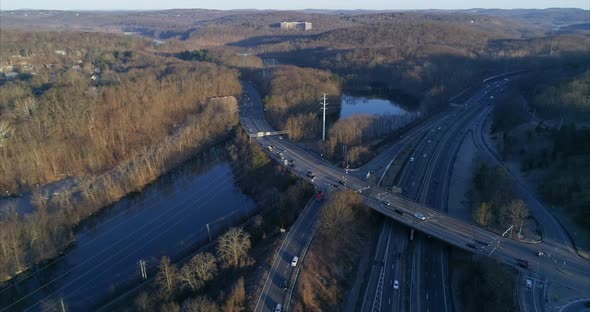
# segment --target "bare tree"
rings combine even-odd
[[[34,110],[36,107],[37,103],[34,97],[28,97],[26,98],[15,101],[15,109],[17,113],[17,114],[21,115],[26,118],[31,118],[33,115]]]
[[[347,229],[346,224],[354,219],[355,211],[353,208],[360,203],[360,198],[357,193],[351,192],[344,192],[338,193],[331,197],[328,203],[322,212],[321,226],[320,228],[326,237],[336,239]]]
[[[220,310],[219,306],[209,298],[205,296],[199,296],[199,297],[187,299],[182,305],[182,312],[219,312]]]
[[[162,312],[180,312],[181,310],[180,306],[175,302],[167,302],[161,305],[160,310]]]
[[[215,257],[209,253],[200,253],[196,255],[187,263],[181,268],[178,278],[181,283],[183,288],[187,287],[193,291],[196,291],[205,285],[205,283],[213,279],[217,273],[217,266]]]
[[[261,229],[264,221],[263,217],[259,214],[257,214],[253,219],[253,224],[255,228],[260,229]]]
[[[240,312],[245,310],[245,303],[246,295],[244,285],[244,280],[241,276],[232,288],[231,293],[230,293],[222,307],[222,312]]]
[[[14,128],[7,122],[9,121],[0,121],[0,147],[4,147],[7,143],[10,137],[14,130]]]
[[[135,298],[134,302],[136,307],[138,311],[143,312],[151,311],[152,309],[152,303],[150,298],[147,292],[143,291]]]
[[[166,256],[163,256],[160,262],[159,271],[156,277],[156,281],[159,286],[161,296],[166,299],[171,298],[175,294],[176,290],[176,285],[178,276],[177,269],[171,262],[170,258]]]
[[[251,246],[250,235],[241,228],[230,228],[226,233],[219,237],[217,249],[218,257],[229,267],[238,267],[244,264],[248,256],[248,252]]]
[[[529,211],[524,201],[519,199],[520,200],[514,200],[510,202],[507,206],[503,208],[503,213],[506,220],[510,222],[512,226],[520,228],[518,234],[520,238],[524,222],[529,215]]]
[[[486,202],[482,202],[473,212],[473,217],[476,222],[480,225],[485,227],[489,225],[492,220],[493,217],[492,208],[490,204]]]

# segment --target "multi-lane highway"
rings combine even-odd
[[[381,284],[375,275],[370,277],[369,286],[364,298],[363,311],[403,311],[407,310],[418,311],[446,311],[451,310],[447,281],[448,271],[445,245],[417,234],[411,243],[407,231],[400,231],[397,224],[390,232],[385,231],[380,239],[389,242],[383,249],[396,249],[398,254],[394,257],[382,257],[379,249],[375,258],[385,263],[383,273],[387,281]],[[440,210],[446,211],[446,201],[448,189],[448,178],[454,155],[459,145],[464,130],[485,107],[477,102],[485,95],[485,91],[480,90],[467,101],[468,106],[461,108],[451,108],[440,113],[438,118],[427,124],[427,132],[419,132],[419,141],[410,155],[397,184],[402,187],[404,196],[425,203]],[[376,285],[382,285],[382,290]]]
[[[573,250],[570,243],[553,240],[547,240],[539,245],[531,245],[509,239],[483,229],[472,223],[450,216],[444,212],[432,208],[407,198],[391,193],[388,189],[376,186],[352,174],[347,176],[346,188],[358,191],[363,195],[363,200],[369,207],[398,222],[445,242],[461,248],[494,258],[512,265],[516,264],[516,258],[531,258],[539,248],[552,251],[551,258],[545,257],[533,259],[530,271],[541,272],[548,279],[558,282],[563,282],[567,281],[571,288],[582,291],[590,288],[590,263],[579,257]],[[272,136],[252,139],[263,147],[271,146],[282,151],[285,159],[293,160],[296,165],[294,173],[303,177],[310,168],[315,174],[317,183],[327,186],[336,185],[347,174],[344,170],[333,165],[299,146],[281,138]],[[242,124],[247,131],[273,131],[266,120],[262,108],[262,103],[259,98],[249,104],[250,106],[241,110]],[[489,246],[479,245],[475,250],[466,246],[475,240],[486,242]],[[425,219],[421,221],[413,215],[417,213],[424,215]],[[274,308],[266,304],[264,310]],[[556,265],[558,260],[566,265]],[[252,87],[246,84],[246,90]],[[428,194],[425,200],[428,204]]]

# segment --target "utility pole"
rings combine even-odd
[[[206,225],[208,233],[210,243],[212,241],[210,229],[208,222]]]
[[[147,277],[146,262],[144,260],[140,260],[139,265],[140,263],[140,268],[142,277],[143,279],[147,279]]]
[[[60,298],[60,304],[61,310],[62,312],[66,312],[66,309],[64,303],[63,298]]]
[[[322,137],[322,141],[325,142],[325,137],[326,119],[326,108],[327,104],[326,99],[327,94],[326,93],[322,93],[323,95],[323,108],[322,106],[323,114],[323,128]]]

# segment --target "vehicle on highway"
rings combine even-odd
[[[323,199],[323,195],[324,195],[322,191],[319,191],[316,196],[316,201],[321,201]]]
[[[530,288],[532,288],[532,281],[530,279],[526,279],[525,283],[525,287]]]
[[[480,244],[485,246],[489,246],[489,243],[479,240],[473,240],[476,242]]]
[[[307,171],[306,175],[311,178],[315,176],[313,172],[311,171]]]
[[[527,269],[529,268],[529,264],[527,263],[521,262],[517,262],[517,265],[520,267]]]
[[[413,162],[414,161],[414,157],[411,157],[410,160],[410,162]]]
[[[398,280],[395,280],[393,284],[394,289],[397,290],[399,288],[399,284]]]
[[[249,134],[250,133],[253,133],[253,129],[249,128],[251,129],[248,129]]]
[[[281,289],[284,291],[286,291],[288,288],[288,282],[286,279],[282,281],[281,285]]]
[[[275,308],[274,312],[281,312],[282,310],[282,306],[281,304],[277,304],[276,308]]]
[[[539,257],[544,255],[544,252],[542,251],[537,251],[536,253],[537,257],[538,255]]]
[[[516,258],[517,262],[527,264],[525,265],[529,266],[529,261],[525,259],[521,258]]]
[[[272,152],[274,147],[272,145],[268,145],[267,148],[268,150]]]
[[[394,210],[394,211],[399,214],[402,215],[405,213],[401,210],[397,208]]]
[[[423,154],[423,158],[426,158],[427,156],[427,154]]]
[[[414,216],[416,218],[422,221],[426,220],[426,217],[423,215],[419,213],[415,213]]]
[[[467,243],[466,246],[474,249],[477,249],[476,245],[472,243]]]
[[[381,202],[387,206],[390,206],[390,204],[387,200],[384,200]]]
[[[338,183],[344,186],[346,185],[346,182],[343,180],[339,180],[339,182]]]
[[[296,267],[298,262],[298,258],[296,255],[292,260],[291,265],[292,267]]]

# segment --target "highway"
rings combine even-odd
[[[283,152],[286,159],[293,160],[296,166],[292,172],[303,177],[308,170],[312,170],[315,174],[317,183],[330,186],[337,186],[339,181],[346,178],[346,187],[362,194],[363,200],[368,206],[393,220],[452,245],[483,255],[491,257],[514,266],[516,265],[516,258],[532,258],[540,247],[551,252],[551,257],[533,258],[531,262],[531,271],[540,272],[549,280],[559,283],[568,283],[573,289],[582,290],[590,289],[590,263],[580,257],[574,252],[570,243],[549,239],[540,244],[534,245],[523,243],[506,238],[481,228],[473,223],[459,219],[410,199],[392,193],[387,189],[367,182],[353,174],[347,175],[343,169],[333,165],[301,147],[288,141],[275,136],[251,139],[264,148],[271,146]],[[274,131],[265,119],[261,101],[258,96],[247,108],[241,108],[241,119],[243,127],[249,132],[268,131]],[[480,246],[475,250],[467,247],[467,243],[472,243],[475,239],[489,243],[489,246]],[[421,221],[414,217],[414,213],[422,213],[426,219]],[[395,209],[402,211],[403,215],[398,214]],[[264,310],[273,308],[267,304]],[[246,84],[245,91],[252,87]],[[387,206],[384,201],[390,202]]]
[[[396,248],[398,254],[394,257],[380,258],[385,263],[384,275],[388,281],[383,284],[383,290],[376,291],[379,280],[372,276],[364,301],[362,311],[403,311],[407,310],[418,311],[445,311],[452,310],[449,295],[446,246],[435,240],[427,239],[417,234],[410,243],[408,231],[398,231],[385,234],[389,243],[384,249]],[[407,162],[398,181],[403,190],[403,196],[429,204],[442,211],[446,211],[446,202],[451,165],[465,129],[484,107],[478,102],[486,94],[482,90],[469,100],[470,108],[450,108],[440,114],[439,118],[428,123],[427,132],[420,134],[419,141],[411,155],[411,161]],[[373,305],[367,304],[367,297],[372,298]],[[392,287],[396,279],[400,289]]]

